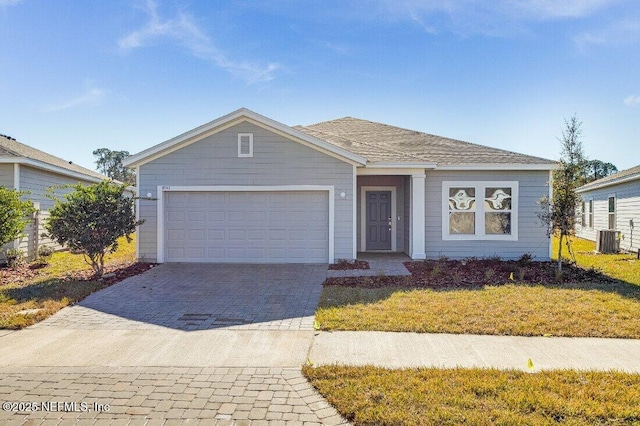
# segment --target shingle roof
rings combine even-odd
[[[435,163],[439,166],[471,165],[480,164],[534,164],[553,165],[555,161],[443,137],[375,122],[349,117],[304,126],[295,126],[296,129],[362,156],[372,163],[381,162],[423,162]]]
[[[12,138],[0,134],[0,158],[26,158],[34,160],[64,169],[73,172],[78,173],[100,179],[107,179],[107,177],[97,172],[75,164],[71,164],[67,161],[42,151],[19,142]]]
[[[623,181],[636,180],[640,180],[640,165],[621,171],[617,173],[597,180],[589,183],[577,189],[578,192],[582,192],[599,188],[614,185]]]

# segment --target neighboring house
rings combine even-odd
[[[530,252],[539,260],[549,259],[550,243],[545,227],[537,220],[538,200],[549,193],[550,171],[556,164],[552,161],[354,118],[344,118],[306,126],[290,127],[246,109],[240,109],[130,157],[123,163],[137,171],[138,215],[146,221],[138,230],[138,258],[154,262],[191,262],[324,263],[356,258],[358,252],[405,252],[414,259],[446,257],[454,258],[499,256],[513,259]]]
[[[34,259],[38,246],[47,245],[58,249],[58,246],[48,239],[44,239],[40,236],[44,231],[44,222],[48,216],[48,210],[53,206],[54,201],[46,196],[48,188],[53,186],[79,183],[88,184],[100,182],[108,177],[97,172],[90,170],[18,142],[14,139],[0,134],[0,186],[27,192],[22,198],[33,201],[38,211],[27,226],[24,237],[0,248],[0,261],[4,261],[4,251],[8,248],[17,248],[23,250],[29,259]],[[55,195],[61,195],[65,191],[57,191]]]
[[[640,165],[600,179],[592,182],[577,189],[578,194],[583,198],[576,228],[576,235],[589,240],[596,241],[598,231],[607,230],[614,230],[621,233],[620,248],[629,251],[637,251],[640,246],[640,239],[638,235],[634,235],[635,227],[640,225]]]

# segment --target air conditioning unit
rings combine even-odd
[[[618,231],[614,230],[598,230],[596,237],[596,250],[600,253],[615,253],[619,252],[620,241],[618,238]]]

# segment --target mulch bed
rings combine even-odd
[[[106,284],[110,285],[123,280],[126,278],[140,274],[154,267],[156,264],[152,263],[134,262],[124,262],[105,266],[105,276],[100,280]],[[0,286],[12,283],[18,283],[37,279],[40,274],[39,271],[45,265],[37,264],[31,264],[15,269],[6,267],[0,268]],[[63,278],[69,280],[90,281],[98,279],[91,269],[83,271],[78,271],[70,273]]]
[[[366,269],[370,269],[369,263],[367,261],[359,260],[346,260],[342,259],[335,263],[329,265],[329,270],[345,270]]]
[[[529,262],[507,261],[488,259],[468,259],[464,260],[428,260],[417,262],[405,262],[404,264],[411,273],[411,277],[389,276],[328,278],[323,285],[347,286],[352,287],[375,288],[391,286],[405,286],[436,289],[481,287],[485,285],[501,285],[518,282],[547,285],[558,284],[555,262]],[[567,283],[593,282],[612,283],[617,281],[593,269],[586,269],[573,265],[563,264],[562,282]]]

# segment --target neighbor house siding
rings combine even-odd
[[[405,224],[407,223],[405,215],[405,190],[404,186],[405,180],[403,176],[359,176],[357,179],[358,192],[357,190],[357,217],[360,222],[362,206],[361,203],[362,195],[361,191],[362,186],[371,186],[396,187],[396,217],[391,219],[396,223],[396,252],[403,252],[405,245]],[[361,244],[361,225],[358,221],[357,232],[357,243],[358,251],[365,251]],[[401,219],[398,221],[398,216]]]
[[[353,259],[353,166],[345,162],[250,123],[243,122],[144,164],[139,167],[139,194],[143,197],[150,193],[157,198],[158,186],[219,186],[223,185],[246,186],[285,185],[330,185],[335,187],[335,258]],[[157,200],[142,198],[139,202],[139,217],[146,221],[138,230],[140,258],[149,261],[157,261]],[[237,133],[253,133],[253,157],[238,158]],[[345,193],[344,199],[340,195],[341,191]]]
[[[585,201],[586,213],[585,211],[586,226],[582,226],[579,220],[575,230],[578,236],[595,242],[598,230],[605,230],[609,228],[608,215],[608,198],[612,196],[616,197],[616,230],[622,233],[620,244],[621,249],[628,250],[637,250],[640,246],[640,180],[628,182],[580,193],[581,197]],[[594,223],[592,229],[588,225],[588,206],[589,200],[593,200],[594,208]],[[635,229],[631,229],[630,220],[633,220]]]
[[[548,180],[549,175],[548,171],[427,171],[426,180],[426,221],[425,225],[427,258],[436,258],[443,256],[451,258],[484,257],[499,256],[505,259],[516,259],[525,253],[529,253],[535,256],[536,260],[549,260],[549,239],[546,234],[546,230],[536,215],[540,210],[539,199],[549,193]],[[472,184],[479,181],[515,181],[519,182],[518,213],[518,241],[454,240],[443,240],[442,223],[442,189],[444,181],[468,181]]]
[[[20,190],[27,193],[22,197],[24,199],[39,203],[40,207],[39,218],[39,229],[36,231],[34,227],[34,221],[29,222],[24,230],[25,236],[19,240],[19,249],[23,250],[29,259],[34,259],[36,252],[36,236],[38,236],[38,242],[39,246],[46,245],[58,249],[61,247],[47,238],[43,238],[42,235],[45,231],[44,226],[49,216],[49,211],[53,206],[55,201],[47,196],[53,195],[58,198],[62,198],[63,195],[72,191],[70,188],[57,188],[53,194],[47,190],[54,186],[82,183],[87,185],[93,183],[88,181],[82,181],[78,179],[38,169],[23,165],[20,165]]]
[[[0,187],[2,187],[10,189],[14,189],[14,184],[13,180],[14,176],[14,164],[0,164]]]

